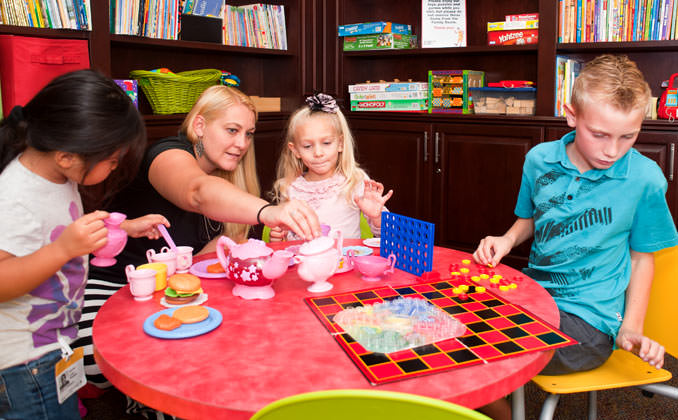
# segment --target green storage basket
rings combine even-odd
[[[164,73],[141,70],[130,71],[130,77],[137,80],[150,104],[154,114],[172,114],[189,112],[201,93],[209,87],[219,83],[222,74],[221,70],[213,69],[203,69],[174,73]]]

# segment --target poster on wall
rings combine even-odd
[[[467,39],[466,34],[467,30],[466,25],[466,0],[422,0],[422,29],[421,44],[422,48],[466,47]]]

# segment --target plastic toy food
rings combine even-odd
[[[162,314],[155,320],[153,325],[160,330],[170,331],[175,329],[181,326],[182,322],[176,318],[170,316],[166,314]]]
[[[209,273],[224,273],[225,271],[223,267],[220,262],[216,262],[216,263],[211,264],[206,267],[206,271]]]
[[[261,240],[249,239],[246,243],[238,244],[226,236],[221,236],[217,243],[217,255],[220,263],[229,277],[236,283],[232,291],[235,296],[239,296],[245,299],[270,299],[276,294],[271,286],[274,280],[282,276],[286,271],[293,254],[288,251],[274,251]],[[230,257],[226,259],[225,246],[230,250]]]
[[[194,275],[185,273],[183,273],[172,275],[168,280],[168,286],[165,290],[165,299],[168,304],[186,304],[196,299],[202,292],[200,278]]]
[[[191,305],[178,308],[173,312],[172,317],[178,319],[181,323],[188,324],[200,322],[206,319],[209,315],[208,309],[202,306],[196,305]]]

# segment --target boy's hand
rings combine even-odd
[[[621,328],[617,336],[616,341],[618,347],[638,355],[640,358],[656,368],[659,369],[663,366],[665,350],[663,346],[657,342],[643,335],[627,329]]]
[[[488,236],[481,240],[477,249],[473,254],[474,261],[479,264],[496,267],[504,256],[509,253],[513,246],[513,241],[505,236],[496,237],[494,236]]]
[[[386,195],[382,195],[384,190],[383,184],[372,180],[366,180],[364,183],[364,192],[362,196],[354,199],[355,202],[365,216],[370,220],[380,220],[383,208],[386,201],[388,201],[393,194],[393,190],[390,190]]]
[[[285,231],[281,228],[279,227],[275,227],[270,229],[270,241],[273,242],[278,242],[283,241],[285,240],[287,235],[287,231]]]
[[[125,220],[121,225],[121,228],[126,231],[129,236],[133,238],[146,237],[153,240],[159,239],[162,236],[156,226],[162,224],[167,227],[171,227],[169,221],[163,216],[159,214],[149,214],[138,218]]]
[[[86,214],[77,219],[65,228],[54,242],[54,244],[59,246],[64,252],[66,257],[70,259],[88,254],[106,245],[108,229],[106,229],[103,220],[109,216],[108,212],[98,210],[91,213]]]

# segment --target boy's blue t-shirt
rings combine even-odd
[[[536,280],[550,292],[560,309],[578,316],[607,335],[616,336],[621,323],[625,307],[625,292],[630,280],[631,268],[630,249],[639,252],[653,252],[678,244],[678,235],[665,199],[667,183],[658,165],[633,148],[606,170],[592,169],[581,175],[566,154],[566,145],[574,140],[576,132],[570,132],[558,141],[543,143],[530,150],[526,156],[515,214],[520,218],[533,218],[535,229],[528,267],[524,272]]]

